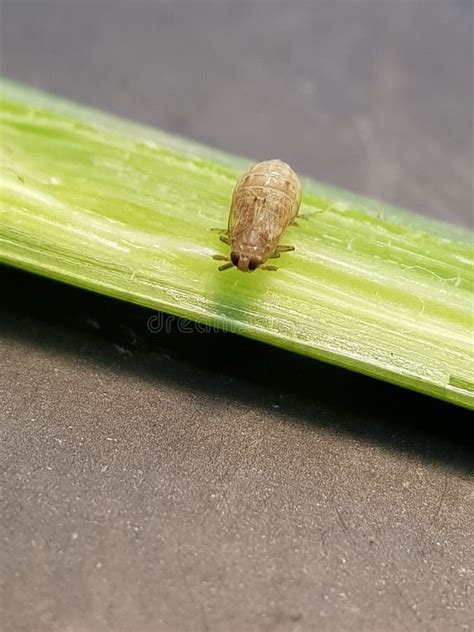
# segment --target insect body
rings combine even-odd
[[[224,270],[234,266],[245,273],[259,268],[269,270],[277,270],[275,266],[264,265],[267,259],[279,257],[281,252],[294,250],[293,246],[278,245],[284,232],[297,216],[301,201],[301,188],[298,178],[289,165],[279,160],[268,160],[256,164],[243,174],[236,184],[233,194],[227,230],[219,238],[231,247],[230,257],[215,255],[215,259],[228,261],[218,269]]]

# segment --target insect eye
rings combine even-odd
[[[256,258],[252,257],[249,260],[248,268],[252,271],[256,269],[258,266],[258,261]]]
[[[231,253],[231,260],[234,266],[238,266],[239,260],[239,255],[237,252],[233,251]]]

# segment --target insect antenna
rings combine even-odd
[[[219,272],[230,268],[234,265],[230,259],[230,258],[223,255],[216,254],[211,257],[215,260],[221,261],[225,261],[228,262],[218,268]]]

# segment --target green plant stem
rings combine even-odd
[[[0,201],[0,262],[92,290],[205,323],[336,364],[467,407],[474,407],[473,362],[473,259],[472,234],[466,230],[430,220],[305,179],[302,212],[309,218],[290,228],[283,241],[296,245],[296,251],[280,256],[278,271],[244,275],[233,269],[219,274],[213,253],[228,254],[228,249],[210,229],[225,226],[234,183],[248,162],[212,149],[64,101],[3,79],[0,85],[1,180]]]

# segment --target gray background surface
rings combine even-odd
[[[473,453],[466,412],[430,399],[229,335],[181,335],[175,325],[169,335],[147,332],[149,312],[4,268],[0,273],[3,303],[0,307],[0,451],[0,629],[5,632],[195,631],[468,630],[472,624]],[[3,2],[1,6],[1,73],[80,101],[255,158],[281,157],[307,175],[466,225],[472,221],[472,3],[463,1],[337,0],[333,2],[182,1]]]

